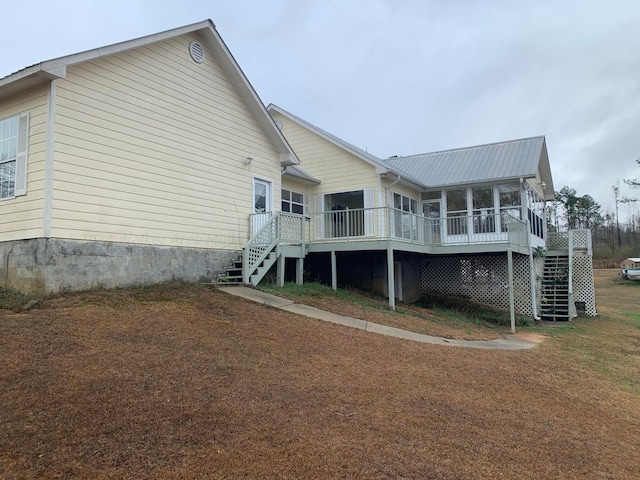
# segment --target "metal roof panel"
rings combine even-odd
[[[535,177],[537,173],[545,143],[543,135],[529,138],[422,154],[403,157],[397,157],[384,160],[390,166],[415,178],[430,187],[439,187],[460,184],[477,183],[501,179],[523,177]]]

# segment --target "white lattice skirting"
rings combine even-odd
[[[508,259],[506,254],[490,254],[484,255],[449,256],[434,256],[421,259],[421,283],[422,293],[434,293],[462,298],[502,310],[509,311]],[[587,255],[575,255],[573,259],[573,279],[574,301],[584,303],[585,314],[591,316],[597,315],[596,310],[591,256]],[[522,315],[532,316],[530,263],[527,255],[514,254],[513,259],[514,290],[515,312]],[[540,311],[541,283],[543,272],[544,258],[534,258],[534,278],[538,313]]]
[[[509,311],[508,259],[506,254],[498,255],[436,256],[422,259],[421,264],[422,293],[435,293],[463,298],[502,310]],[[529,257],[525,255],[513,254],[515,310],[517,314],[532,316]]]

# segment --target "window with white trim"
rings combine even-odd
[[[467,189],[457,189],[455,190],[448,190],[446,193],[446,205],[447,227],[448,233],[452,235],[467,234],[467,218],[468,214],[467,205]]]
[[[281,210],[284,212],[299,214],[304,214],[304,195],[300,193],[284,189],[281,189]]]
[[[0,120],[0,199],[9,199],[19,195],[26,195],[26,170],[27,154],[28,132],[28,115],[16,115],[14,116]]]
[[[473,217],[473,223],[474,233],[492,233],[496,231],[496,225],[494,213],[494,206],[493,187],[477,187],[472,189]]]
[[[501,217],[502,231],[508,231],[509,216],[521,219],[521,204],[520,185],[516,183],[511,184],[498,185],[499,191],[500,211]]]

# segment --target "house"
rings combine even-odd
[[[622,261],[622,269],[624,270],[629,269],[640,268],[640,258],[637,258],[631,257]]]
[[[554,191],[545,140],[542,136],[411,156],[382,159],[347,142],[275,105],[269,105],[268,110],[300,160],[300,165],[286,169],[282,181],[283,197],[295,194],[299,201],[299,209],[308,219],[306,264],[308,273],[334,285],[355,285],[388,295],[391,309],[395,307],[395,299],[411,301],[428,292],[461,297],[507,310],[539,318],[566,319],[575,315],[575,305],[589,314],[596,315],[592,278],[590,233],[586,231],[551,233],[546,231],[545,202],[552,200]],[[286,171],[304,171],[309,180],[293,182]]]
[[[280,285],[288,277],[302,284],[305,274],[333,285],[354,285],[387,295],[391,309],[397,300],[411,302],[428,292],[457,296],[536,318],[570,319],[578,309],[595,315],[589,231],[548,233],[544,222],[545,202],[554,198],[545,137],[536,137],[405,157],[379,158],[274,105],[265,107],[209,20],[169,31],[40,63],[0,79],[0,286],[41,294],[73,290],[152,283],[170,280],[211,281],[225,269],[222,279],[257,285],[272,268]]]
[[[0,286],[41,294],[83,289],[120,286],[180,279],[190,281],[210,281],[247,242],[250,213],[269,211],[280,205],[281,169],[300,163],[210,20],[160,33],[36,64],[0,79]]]

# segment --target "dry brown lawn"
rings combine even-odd
[[[615,284],[615,271],[596,271],[600,318],[575,320],[571,325],[526,329],[548,337],[535,348],[524,352],[475,350],[414,343],[311,320],[197,286],[169,286],[53,297],[25,314],[0,313],[0,479],[47,478],[257,478],[612,479],[640,479],[640,284]]]

